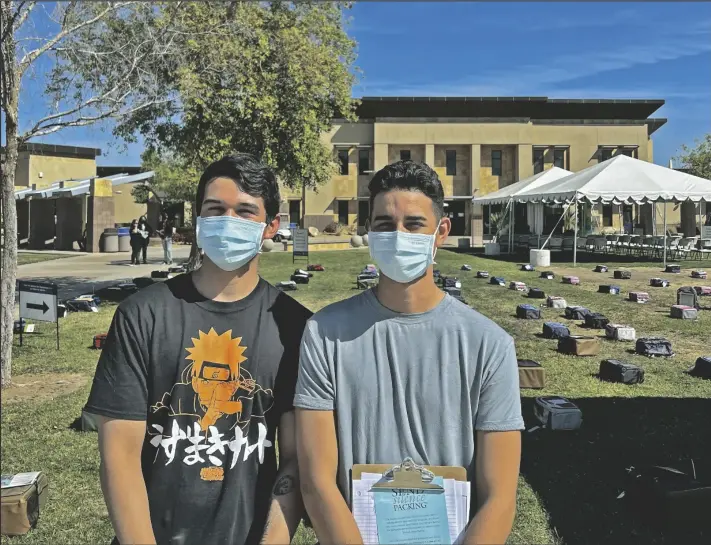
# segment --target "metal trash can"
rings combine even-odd
[[[119,251],[119,246],[118,233],[116,228],[106,228],[101,236],[100,244],[100,248],[101,252],[106,253],[115,253]]]
[[[131,252],[130,239],[130,227],[121,227],[117,229],[118,239],[118,252]]]

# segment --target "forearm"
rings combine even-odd
[[[513,524],[515,513],[515,503],[507,501],[491,499],[484,502],[469,525],[464,537],[463,545],[493,545],[504,544],[510,533]]]
[[[271,504],[263,537],[261,543],[266,544],[282,545],[290,543],[303,516],[304,508],[300,492],[298,473],[298,465],[295,460],[280,467],[272,494]]]
[[[150,518],[150,512],[147,492],[140,465],[140,460],[135,462],[117,461],[108,464],[102,463],[100,472],[102,489],[115,533],[120,545],[148,545],[156,543]]]
[[[320,544],[325,545],[355,545],[362,544],[363,540],[354,518],[338,488],[334,482],[317,486],[309,484],[302,485],[302,492],[305,505]]]

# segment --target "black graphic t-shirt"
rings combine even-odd
[[[311,312],[261,278],[255,290],[242,301],[227,303],[211,301],[198,294],[188,273],[145,289],[124,301],[117,309],[96,372],[86,410],[106,417],[146,421],[147,431],[142,453],[142,467],[148,493],[152,524],[158,544],[185,545],[258,543],[263,533],[276,473],[275,432],[282,414],[292,410],[301,335]]]

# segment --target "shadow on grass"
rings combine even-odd
[[[649,543],[657,545],[711,543],[711,517],[704,517],[697,527],[670,524],[649,511],[630,504],[630,499],[616,499],[627,487],[627,468],[657,465],[689,470],[691,459],[700,467],[711,464],[711,427],[707,421],[711,410],[711,399],[687,398],[616,398],[570,398],[583,412],[583,425],[578,432],[552,432],[543,430],[523,434],[522,474],[540,498],[550,517],[550,522],[565,543],[573,544],[614,543]],[[523,398],[523,406],[528,426],[533,426],[531,398]],[[709,498],[699,496],[697,501],[709,503]],[[711,481],[711,477],[707,475],[702,479]],[[704,509],[709,512],[710,504]]]

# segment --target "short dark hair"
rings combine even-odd
[[[395,190],[419,191],[431,199],[433,204],[433,210],[438,221],[444,214],[444,193],[442,185],[436,172],[428,164],[408,161],[399,161],[386,166],[375,174],[369,184],[371,216],[375,197],[380,193]]]
[[[196,200],[196,211],[198,216],[203,202],[207,184],[214,179],[222,177],[232,179],[242,191],[253,197],[259,197],[263,199],[268,223],[278,215],[281,202],[278,183],[275,174],[272,169],[248,153],[235,153],[210,164],[201,176],[197,189]]]

